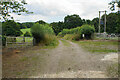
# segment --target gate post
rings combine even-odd
[[[36,40],[33,36],[33,46],[36,45]]]

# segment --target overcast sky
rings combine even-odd
[[[65,16],[67,15],[78,14],[83,20],[83,18],[86,19],[91,19],[91,20],[96,17],[98,17],[98,11],[100,10],[104,11],[102,10],[107,10],[108,12],[106,13],[110,13],[110,11],[108,7],[109,6],[108,3],[112,0],[26,0],[27,4],[28,3],[25,7],[30,11],[35,12],[32,14],[24,14],[17,16],[19,15],[13,14],[11,15],[13,15],[15,20],[21,22],[34,22],[39,20],[43,20],[49,23],[54,22],[63,21]]]

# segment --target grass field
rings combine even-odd
[[[24,33],[20,36],[23,36],[26,32],[30,32],[30,29],[32,28],[28,28],[24,29],[22,29],[20,30]]]
[[[33,38],[31,37],[25,37],[25,42],[32,42],[33,40]],[[16,38],[16,42],[22,42],[23,40],[23,38]]]
[[[91,40],[87,41],[74,41],[77,43],[80,45],[81,45],[81,47],[85,49],[86,50],[87,50],[92,53],[109,53],[113,52],[117,53],[118,51],[118,42],[116,41],[111,41],[97,40]]]

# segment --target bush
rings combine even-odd
[[[24,35],[24,37],[31,37],[31,36],[30,32],[27,31]]]
[[[31,31],[32,35],[36,40],[36,42],[37,44],[41,42],[46,43],[48,43],[52,41],[53,40],[54,32],[52,28],[48,25],[46,24],[47,25],[43,25],[41,24],[37,23],[35,24],[31,27]]]
[[[87,25],[83,25],[80,30],[81,34],[84,34],[85,35],[85,39],[92,39],[93,35],[95,31],[94,26]]]
[[[81,37],[81,35],[77,34],[66,34],[64,37],[64,39],[69,40],[74,40],[78,41]]]
[[[6,46],[6,37],[4,36],[2,36],[2,46]]]
[[[69,37],[70,41],[72,38],[72,40],[76,40],[83,39],[82,34],[86,35],[85,36],[85,39],[92,39],[93,35],[93,34],[95,31],[94,26],[88,25],[83,25],[83,26],[71,29],[63,29],[63,31],[58,34],[58,36],[63,37],[68,39]],[[68,36],[68,34],[69,34],[69,35]],[[71,38],[70,39],[70,37],[71,37]]]
[[[57,35],[63,37],[67,34],[81,34],[80,29],[80,27],[76,27],[78,28],[68,29],[62,29],[64,30]]]

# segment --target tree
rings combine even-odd
[[[22,23],[22,26],[24,28],[25,27],[25,28],[27,27],[27,28],[31,28],[35,23],[34,22],[25,22],[25,23]],[[26,26],[26,27],[25,26]]]
[[[95,31],[96,32],[98,32],[98,30],[99,18],[94,18],[92,21],[92,25],[94,25]]]
[[[116,0],[112,1],[108,4],[112,6],[110,8],[113,12],[115,9],[115,5],[117,2],[117,7],[120,8],[120,0]]]
[[[85,24],[86,24],[86,20],[84,19],[82,19],[82,23]]]
[[[1,35],[8,36],[19,36],[23,33],[20,31],[20,27],[19,24],[18,24],[12,20],[8,20],[5,22],[3,22],[2,29],[3,34]]]
[[[11,17],[10,13],[18,13],[16,14],[21,15],[21,12],[32,13],[32,12],[27,11],[29,10],[25,10],[27,9],[23,6],[27,4],[25,1],[26,0],[11,0],[7,2],[3,0],[1,1],[0,2],[1,9],[0,13],[2,17],[1,19],[5,20],[5,21],[9,19],[13,19],[13,17]]]
[[[92,21],[88,19],[85,21],[86,24],[91,25],[92,23]]]
[[[42,20],[40,20],[35,23],[43,24],[46,24],[46,22]]]
[[[107,28],[106,28],[108,33],[116,33],[117,23],[118,18],[117,13],[109,13],[111,14],[107,15]]]
[[[52,27],[56,35],[58,35],[58,33],[62,31],[64,28],[64,23],[59,21],[60,22],[54,22],[50,24]]]
[[[65,28],[68,29],[74,28],[80,26],[82,26],[83,23],[80,17],[78,17],[80,16],[75,14],[73,15],[67,15],[64,19]]]
[[[108,33],[118,33],[120,25],[119,19],[119,15],[118,17],[119,13],[118,12],[114,13],[111,13],[106,16],[107,20],[106,24],[107,22],[106,26],[107,24],[106,31]],[[101,27],[101,32],[104,32],[104,24],[102,24]],[[103,22],[104,20],[104,16],[106,15],[103,15],[101,19]]]
[[[83,34],[84,34],[86,39],[92,39],[93,35],[93,34],[95,31],[94,26],[88,25],[83,25],[80,30],[82,35]]]

